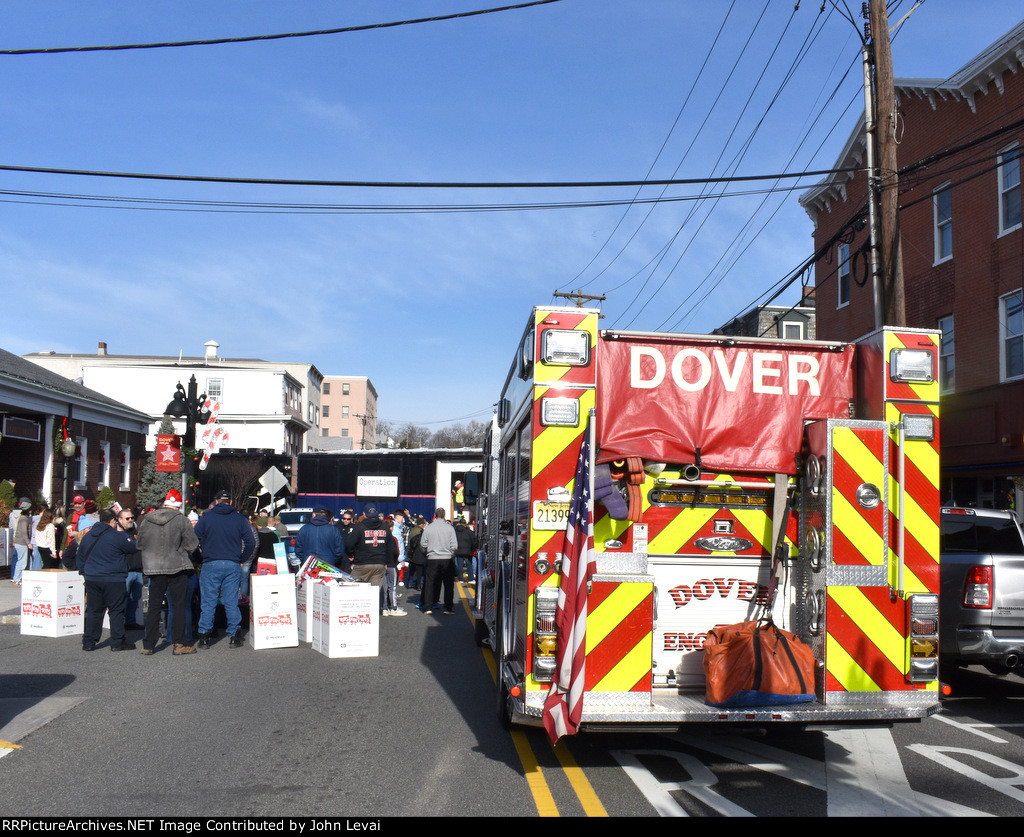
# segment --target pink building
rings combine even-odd
[[[377,414],[378,395],[372,383],[367,377],[353,376],[325,376],[321,385],[321,406],[319,447],[326,449],[341,448],[357,450],[376,448]]]

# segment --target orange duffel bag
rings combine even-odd
[[[704,643],[704,668],[706,679],[706,701],[720,707],[741,707],[814,701],[814,659],[812,650],[793,634],[780,629],[769,619],[714,627]]]

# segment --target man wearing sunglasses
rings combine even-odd
[[[82,650],[93,651],[100,640],[104,613],[109,613],[110,633],[110,647],[112,651],[135,650],[135,645],[127,640],[125,634],[125,608],[127,600],[126,579],[130,569],[141,569],[141,562],[135,538],[125,530],[133,526],[132,513],[128,510],[115,510],[111,508],[100,511],[99,521],[84,534],[77,555],[78,570],[85,577],[86,608]]]

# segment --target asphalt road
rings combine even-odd
[[[971,669],[958,674],[938,716],[886,730],[774,731],[760,734],[720,727],[665,733],[583,734],[552,749],[541,729],[505,731],[496,719],[492,659],[474,643],[471,619],[463,606],[450,616],[425,616],[403,601],[409,616],[382,619],[379,657],[329,660],[308,646],[258,651],[230,648],[223,637],[211,650],[175,658],[167,648],[148,658],[135,653],[82,652],[79,637],[56,639],[22,636],[13,620],[0,624],[0,737],[18,746],[0,746],[0,777],[5,785],[0,816],[227,817],[343,817],[369,819],[416,816],[769,816],[1024,816],[1024,729],[1020,717],[1024,679]],[[9,615],[13,590],[0,588],[0,615]]]
[[[378,658],[328,659],[306,646],[283,649],[230,648],[224,636],[210,650],[175,658],[168,647],[147,658],[136,652],[111,653],[104,644],[91,653],[82,652],[80,637],[46,638],[20,635],[18,625],[0,624],[0,736],[21,745],[0,760],[0,773],[7,791],[0,806],[8,816],[330,816],[375,817],[451,814],[521,816],[537,813],[512,740],[495,720],[492,679],[466,614],[426,616],[407,606],[408,617],[382,619]]]

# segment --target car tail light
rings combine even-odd
[[[993,594],[993,575],[991,566],[983,565],[975,565],[969,570],[965,581],[963,599],[963,605],[970,608],[985,609],[991,609]]]

